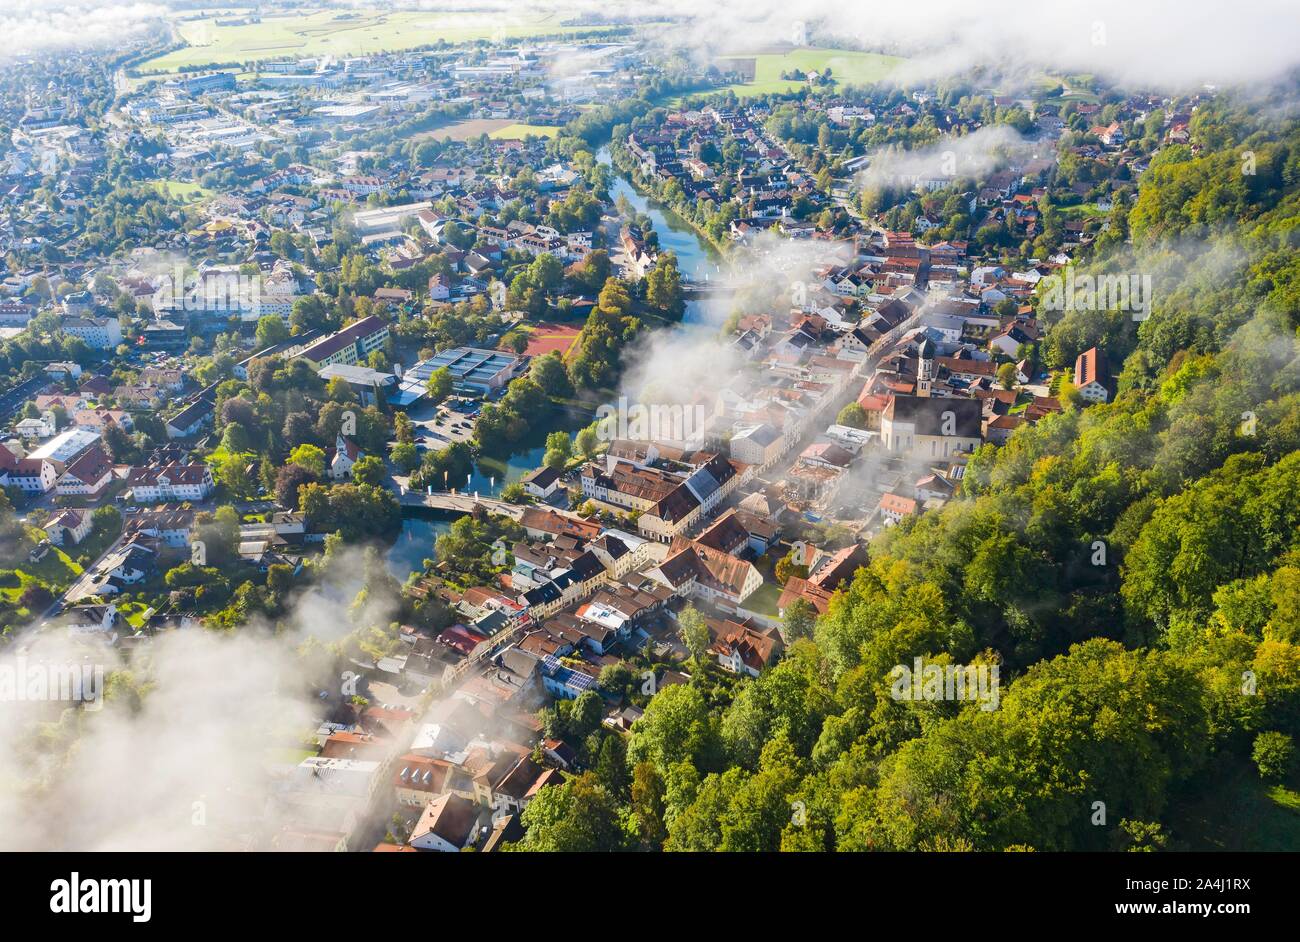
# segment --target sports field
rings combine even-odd
[[[139,67],[142,73],[173,72],[181,68],[257,61],[288,56],[308,57],[321,55],[350,56],[405,49],[442,41],[456,43],[484,39],[499,41],[548,34],[578,34],[598,27],[566,27],[560,14],[508,14],[483,12],[385,11],[373,9],[337,10],[280,15],[264,14],[257,23],[239,23],[240,15],[176,21],[176,30],[189,46],[146,61]]]
[[[569,325],[540,323],[530,327],[528,334],[529,343],[525,353],[530,356],[542,356],[557,350],[563,358],[567,358],[580,333],[579,328]]]
[[[782,53],[766,53],[751,55],[730,55],[718,66],[728,71],[738,71],[753,77],[747,81],[726,87],[740,98],[797,91],[804,83],[780,78],[782,74],[799,70],[805,73],[830,69],[832,78],[839,85],[870,84],[885,78],[903,59],[882,54],[840,49],[800,48]]]

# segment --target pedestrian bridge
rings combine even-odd
[[[477,507],[482,507],[489,512],[509,516],[516,521],[522,517],[524,507],[493,498],[478,496],[476,492],[458,493],[454,491],[440,491],[426,492],[409,490],[398,495],[400,504],[404,507],[419,507],[456,513],[469,514]]]

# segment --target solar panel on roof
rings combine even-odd
[[[597,684],[597,680],[589,675],[566,667],[556,658],[552,655],[547,654],[542,657],[543,663],[549,672],[553,674],[559,682],[583,691],[593,689]]]

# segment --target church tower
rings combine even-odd
[[[931,388],[934,376],[934,366],[935,346],[932,340],[927,337],[921,344],[919,350],[919,361],[917,383],[917,396],[927,398],[931,396]]]

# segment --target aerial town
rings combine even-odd
[[[1292,737],[1300,734],[1300,260],[1300,140],[1293,71],[1245,97],[1229,79],[1115,75],[1072,62],[1024,79],[977,68],[917,80],[902,42],[852,42],[813,20],[739,47],[673,54],[675,11],[654,24],[629,13],[425,14],[318,4],[178,5],[124,25],[112,48],[44,45],[0,63],[0,657],[22,659],[0,675],[0,815],[5,849],[175,849],[348,852],[1297,849],[1300,794]],[[140,819],[51,824],[29,808],[87,808],[131,793]],[[1206,830],[1220,800],[1237,810],[1232,840]]]

